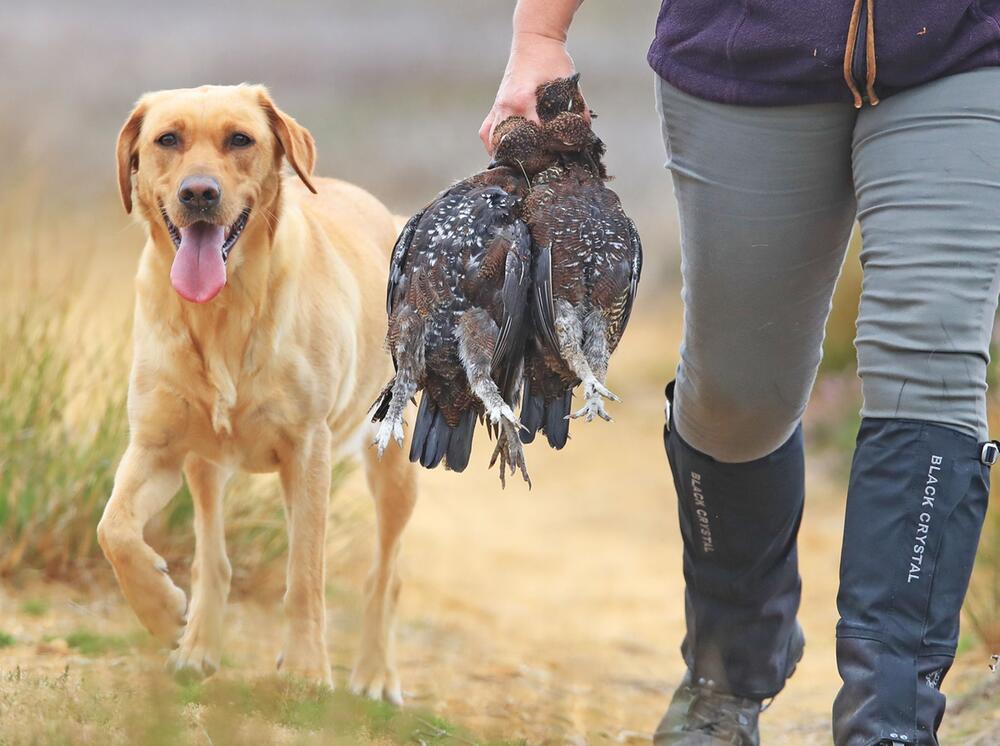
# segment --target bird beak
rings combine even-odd
[[[487,167],[487,169],[492,169],[497,167],[500,165],[498,161],[494,158],[490,162]]]

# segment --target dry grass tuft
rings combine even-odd
[[[112,486],[114,469],[126,437],[125,386],[108,386],[108,380],[122,380],[107,360],[90,357],[78,362],[64,313],[44,311],[29,307],[0,321],[0,392],[0,530],[7,540],[0,545],[0,574],[7,574],[23,565],[39,567],[51,574],[64,573],[79,560],[92,558],[96,554],[94,528]],[[76,422],[71,413],[82,408],[88,412]]]

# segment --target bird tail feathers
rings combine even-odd
[[[541,431],[545,434],[550,446],[557,450],[564,447],[568,439],[569,418],[572,400],[572,389],[565,391],[563,395],[547,402],[541,392],[534,393],[526,379],[523,395],[523,405],[521,409],[520,420],[524,428],[520,434],[521,441],[526,444],[533,442],[537,432]]]
[[[439,465],[443,460],[448,468],[460,473],[467,467],[471,453],[473,435],[476,419],[476,412],[472,409],[464,411],[458,425],[454,427],[449,426],[440,410],[425,390],[422,395],[413,431],[409,457],[411,462],[418,462],[426,468],[433,468]]]

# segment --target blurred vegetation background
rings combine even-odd
[[[120,209],[113,160],[115,136],[132,104],[144,91],[212,83],[266,83],[278,103],[312,131],[319,145],[318,173],[343,178],[366,187],[399,213],[411,214],[448,183],[483,167],[487,161],[476,132],[492,101],[506,59],[513,2],[296,0],[163,3],[50,0],[38,3],[0,3],[0,150],[5,156],[0,191],[0,578],[29,568],[50,577],[109,576],[93,537],[127,433],[124,415],[133,275],[144,234]],[[652,96],[653,77],[644,60],[659,3],[585,3],[569,42],[589,103],[600,115],[595,127],[608,144],[613,184],[643,235],[646,265],[636,316],[676,329],[680,322],[677,218]],[[860,282],[856,238],[835,296],[820,379],[807,418],[812,464],[844,485],[861,404],[852,343]],[[234,556],[237,587],[256,588],[282,581],[261,575],[284,550],[284,520],[273,480],[257,479],[236,483],[227,500],[227,540],[242,547]],[[1000,648],[1000,516],[993,503],[965,615],[968,629],[992,651]],[[183,494],[149,530],[150,541],[176,566],[191,556],[190,498]],[[350,542],[357,506],[334,502],[332,551]],[[1000,429],[1000,398],[990,395],[991,422]],[[663,355],[673,361],[677,351],[664,346]]]
[[[368,188],[400,213],[412,213],[448,182],[482,167],[486,159],[476,133],[489,107],[506,60],[512,2],[294,0],[203,3],[181,0],[169,4],[48,0],[44,3],[4,3],[0,8],[0,92],[0,150],[7,158],[0,184],[0,292],[0,529],[0,574],[26,562],[57,572],[96,552],[91,529],[105,501],[125,433],[123,413],[132,274],[143,238],[142,229],[123,215],[115,189],[112,152],[117,131],[134,101],[145,91],[210,83],[260,82],[317,137],[319,173],[344,178]],[[609,144],[608,160],[615,187],[640,228],[646,252],[646,268],[637,313],[668,315],[677,324],[679,276],[676,216],[652,94],[653,75],[644,60],[658,3],[586,3],[574,24],[570,45],[601,135]],[[809,417],[813,447],[831,451],[842,466],[849,462],[860,400],[852,342],[860,281],[856,238],[840,281],[828,329],[823,369]],[[1000,638],[995,509],[980,559],[973,607],[988,637]],[[283,534],[281,510],[253,516],[254,492],[239,484],[232,492],[250,496],[229,525],[271,553],[280,551]],[[182,498],[154,532],[186,534],[189,503]]]
[[[0,149],[8,156],[0,187],[0,351],[0,575],[28,565],[59,576],[100,557],[92,532],[107,497],[127,432],[124,414],[133,276],[145,233],[123,213],[117,194],[113,159],[116,134],[136,99],[145,91],[213,83],[266,83],[279,104],[310,129],[318,142],[318,173],[350,180],[372,191],[398,213],[411,214],[450,182],[482,168],[487,162],[477,131],[490,106],[506,60],[513,3],[376,0],[364,3],[304,0],[161,4],[52,0],[44,3],[0,4],[0,86]],[[572,47],[592,107],[600,113],[599,132],[612,144],[608,162],[618,190],[646,240],[647,258],[642,302],[649,309],[676,306],[676,217],[652,94],[653,74],[643,61],[656,11],[655,3],[592,4],[579,14]],[[258,588],[260,568],[284,549],[284,517],[276,493],[275,480],[257,479],[234,483],[227,501],[229,538],[260,549],[239,554],[236,583]],[[147,530],[153,544],[183,567],[190,554],[190,498],[185,492]],[[349,533],[351,519],[335,512],[334,521]]]

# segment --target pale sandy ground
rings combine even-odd
[[[624,402],[614,405],[615,423],[574,424],[572,441],[562,453],[535,446],[529,455],[535,489],[514,483],[502,493],[482,465],[490,452],[480,443],[467,474],[432,473],[425,477],[422,500],[407,537],[401,653],[406,686],[413,696],[485,731],[527,736],[532,743],[596,743],[640,741],[652,731],[684,670],[678,651],[683,632],[681,553],[674,494],[662,446],[662,383],[672,368],[676,340],[648,322],[632,330],[613,364],[611,383]],[[842,487],[820,476],[810,480],[800,548],[804,589],[801,619],[808,639],[806,654],[790,684],[762,719],[765,744],[829,744],[830,704],[839,684],[834,657],[835,600],[842,525]],[[982,653],[971,653],[965,664],[986,669]]]
[[[404,586],[400,612],[400,663],[408,700],[485,734],[525,738],[531,744],[642,743],[653,729],[683,671],[677,650],[683,631],[682,579],[674,497],[661,444],[662,404],[660,386],[673,364],[674,334],[662,332],[647,319],[632,330],[614,363],[611,386],[624,400],[614,406],[615,423],[574,424],[572,442],[561,454],[538,446],[529,451],[534,490],[514,481],[502,492],[495,475],[487,470],[489,444],[478,442],[469,470],[461,476],[438,471],[424,475],[421,501],[405,539]],[[805,657],[790,684],[763,718],[764,744],[829,744],[829,708],[838,684],[834,659],[833,632],[843,489],[814,468],[801,537],[804,594],[801,618],[808,640]],[[97,596],[35,585],[19,593],[0,595],[0,616],[8,630],[26,641],[85,625],[109,634],[136,626],[115,589]],[[370,548],[370,532],[365,525],[356,551],[330,562],[330,636],[338,683],[344,685],[358,632],[358,593]],[[244,600],[232,605],[224,677],[269,671],[280,641],[278,605]],[[987,679],[987,653],[975,648],[961,656],[947,691],[966,690]],[[1000,744],[1000,711],[979,705],[975,712],[977,739],[944,737],[943,744]],[[0,664],[62,671],[65,657],[38,654],[33,646],[18,646],[0,653]],[[51,611],[38,620],[19,613],[17,600],[40,592],[54,599]],[[112,656],[93,660],[71,657],[70,664],[90,667],[148,665]],[[361,474],[354,474],[335,500],[364,501]],[[158,655],[131,653],[154,667],[162,664]]]

